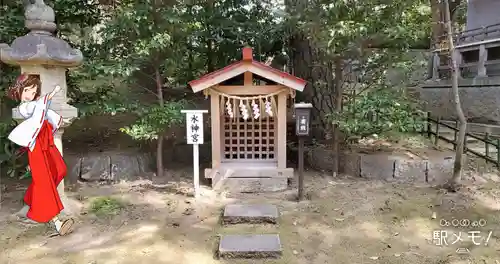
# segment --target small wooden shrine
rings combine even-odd
[[[205,178],[212,178],[212,184],[231,178],[247,179],[252,178],[280,178],[284,180],[293,177],[293,168],[286,168],[287,161],[286,150],[287,99],[295,96],[295,91],[303,91],[306,81],[257,61],[253,60],[252,48],[243,48],[243,59],[211,73],[207,74],[196,80],[188,82],[194,92],[202,92],[211,99],[210,117],[211,121],[212,167],[205,170]]]

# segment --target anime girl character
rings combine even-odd
[[[20,146],[28,153],[29,165],[32,177],[32,181],[25,194],[24,201],[29,208],[26,216],[33,221],[40,223],[52,222],[60,236],[71,232],[74,222],[72,218],[62,221],[57,217],[64,208],[57,190],[58,185],[66,175],[67,168],[61,154],[55,145],[53,135],[62,125],[62,117],[49,108],[52,97],[62,89],[57,85],[52,92],[41,96],[41,83],[39,75],[32,75],[22,74],[8,91],[8,97],[21,102],[18,108],[20,114],[25,120],[12,130],[8,137],[11,141]]]

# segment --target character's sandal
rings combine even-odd
[[[58,231],[59,235],[63,236],[68,234],[72,232],[73,230],[74,224],[75,222],[73,218],[69,218],[69,219],[64,220],[61,225],[61,226]]]

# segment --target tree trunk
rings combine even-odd
[[[440,3],[441,0],[430,0],[431,11],[432,15],[432,36],[430,45],[431,49],[433,49],[437,48],[437,46],[441,41],[441,39],[445,33],[445,29],[443,25],[442,12],[442,6]]]
[[[313,104],[312,118],[315,123],[318,123],[325,129],[331,125],[324,122],[324,114],[335,112],[333,92],[334,83],[333,76],[334,66],[331,62],[332,58],[317,48],[313,40],[307,36],[309,32],[300,31],[300,26],[290,25],[290,31],[288,36],[289,44],[291,51],[289,55],[290,57],[293,74],[307,81],[307,85],[303,93],[297,94],[297,100],[309,102]],[[298,17],[300,19],[308,5],[308,1],[304,0],[285,0],[286,11],[292,19],[291,22],[295,23],[294,19]],[[323,132],[331,132],[326,130]],[[325,134],[327,138],[330,136]]]
[[[458,87],[459,75],[459,69],[456,56],[455,47],[453,41],[453,29],[450,16],[449,4],[449,0],[444,0],[445,10],[445,23],[448,34],[449,54],[450,58],[451,74],[452,87],[453,99],[458,119],[460,124],[458,136],[456,144],[456,149],[453,173],[452,178],[446,183],[448,191],[456,191],[459,187],[461,180],[461,175],[463,164],[463,160],[464,146],[467,122],[464,114],[461,105]]]
[[[449,2],[447,7],[441,2],[444,0],[430,0],[431,11],[432,17],[432,29],[431,48],[437,48],[436,45],[440,43],[444,40],[447,29],[445,23],[446,18],[447,14],[447,10],[448,10],[451,23],[453,24],[453,18],[460,4],[462,4],[463,0],[452,0],[450,4]]]
[[[336,114],[340,114],[342,110],[343,81],[343,66],[342,59],[339,55],[335,59],[335,110]],[[340,167],[339,169],[341,151],[340,150],[340,130],[338,124],[333,124],[333,151],[334,155],[333,170],[333,177],[337,177],[339,173]]]
[[[163,133],[158,134],[157,145],[157,155],[156,159],[157,167],[157,177],[163,177],[164,168],[163,165],[163,147],[164,137]],[[163,91],[163,83],[161,78],[160,71],[158,67],[156,67],[155,70],[155,78],[159,105],[163,107],[164,106]]]
[[[207,39],[206,43],[207,47],[207,55],[206,53],[207,61],[207,72],[211,72],[215,71],[215,62],[213,56],[214,58],[214,51],[213,42],[211,39]]]
[[[164,171],[163,162],[163,145],[164,139],[163,135],[159,135],[157,141],[157,155],[156,159],[157,167],[156,165],[157,172],[156,174],[158,178],[163,178]]]

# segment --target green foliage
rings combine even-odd
[[[26,30],[24,29],[23,12],[23,6],[16,1],[2,1],[2,3],[0,6],[0,12],[2,20],[2,23],[0,23],[0,43],[10,43],[18,36],[25,34]],[[10,84],[15,77],[15,76],[19,74],[19,69],[7,66],[0,61],[0,96],[4,98],[5,90]]]
[[[337,114],[331,114],[327,115],[328,122],[338,124],[341,131],[349,137],[365,137],[373,134],[382,135],[391,132],[401,132],[403,133],[421,131],[425,125],[425,117],[423,112],[418,110],[409,98],[405,97],[404,92],[385,87],[382,89],[368,92],[361,95],[346,103],[343,113]]]
[[[124,207],[125,209],[126,204],[125,202],[119,199],[112,197],[97,197],[92,200],[90,207],[90,212],[93,213],[98,216],[110,216],[115,215],[120,212]]]
[[[172,87],[185,86],[187,82],[203,73],[220,68],[241,56],[240,49],[244,44],[249,44],[256,48],[256,56],[264,59],[269,55],[274,55],[281,51],[283,37],[282,30],[274,15],[264,4],[268,1],[247,0],[209,1],[158,3],[156,6],[148,2],[144,2],[127,0],[120,3],[110,15],[109,19],[97,33],[100,37],[100,43],[96,47],[93,56],[101,58],[100,62],[92,64],[94,68],[99,68],[103,74],[118,76],[130,76],[149,67],[157,68],[166,83],[163,87]],[[264,30],[269,34],[261,34]]]
[[[358,1],[339,1],[319,0],[313,5],[309,5],[304,12],[305,20],[302,26],[316,39],[327,44],[326,49],[335,54],[344,54],[358,49],[360,45],[378,47],[409,48],[423,39],[429,39],[430,33],[430,9],[429,2],[424,0],[412,1],[397,0],[389,2],[382,0],[373,0],[363,1],[363,5]]]
[[[21,159],[16,156],[16,153],[20,148],[8,139],[10,132],[17,124],[13,121],[8,122],[0,122],[0,166],[4,169],[6,169],[7,176],[12,177],[18,177],[22,178],[25,177],[26,169],[27,165],[26,161]]]
[[[70,102],[79,109],[80,116],[88,116],[98,114],[108,114],[112,116],[118,113],[129,112],[135,112],[138,108],[138,102],[132,102],[126,97],[120,94],[116,93],[113,86],[109,85],[104,85],[97,87],[93,92],[84,92],[77,90],[71,91],[74,93],[73,97],[75,98]]]
[[[24,28],[23,11],[23,5],[16,1],[2,1],[0,8],[3,23],[0,24],[0,43],[10,43],[17,37],[27,32]]]
[[[168,128],[184,122],[180,112],[183,103],[173,101],[168,95],[168,90],[176,87],[185,88],[187,82],[208,71],[223,67],[235,59],[239,59],[242,45],[248,44],[254,48],[254,56],[260,60],[266,60],[268,56],[283,57],[284,43],[298,32],[302,38],[313,41],[314,45],[301,47],[295,46],[289,49],[303,49],[304,54],[319,52],[326,55],[341,54],[356,76],[362,89],[372,86],[379,87],[385,82],[386,70],[391,67],[400,67],[402,56],[408,48],[428,39],[430,32],[430,10],[428,1],[393,1],[389,4],[383,0],[353,1],[307,1],[295,0],[285,1],[287,14],[282,11],[283,7],[269,0],[179,1],[139,1],[133,0],[113,1],[113,6],[108,6],[97,0],[82,1],[62,0],[52,0],[58,24],[58,36],[68,41],[72,46],[81,49],[86,58],[83,66],[68,73],[68,94],[72,104],[79,108],[81,115],[106,114],[114,115],[119,112],[134,112],[140,117],[136,123],[121,130],[136,139],[146,140],[155,139]],[[0,7],[4,23],[0,24],[0,43],[11,43],[14,38],[25,34],[21,1],[3,1]],[[330,56],[319,56],[325,61],[311,61],[311,76],[301,76],[314,83],[314,89],[319,89],[331,97],[334,88],[331,80],[310,80],[321,71],[330,77],[332,71]],[[164,107],[157,104],[144,106],[127,95],[122,86],[132,89],[140,87],[159,98],[159,91],[164,92]],[[19,72],[19,68],[0,65],[0,94]],[[389,47],[390,49],[371,51],[364,49],[373,46]],[[359,125],[352,131],[372,130]],[[290,12],[291,2],[297,5],[295,12]]]
[[[165,130],[174,126],[182,124],[184,121],[184,115],[180,111],[186,108],[187,102],[185,101],[172,101],[170,102],[165,102],[163,106],[154,106],[143,108],[139,108],[136,112],[139,116],[138,121],[132,125],[123,128],[120,130],[137,140],[153,140],[158,138]]]
[[[430,26],[431,19],[429,2],[424,0],[412,1],[397,0],[389,2],[382,0],[355,1],[338,1],[320,0],[311,2],[296,0],[290,0],[288,24],[297,44],[292,48],[295,52],[294,70],[300,74],[313,84],[309,86],[309,90],[297,96],[304,96],[303,100],[312,102],[315,107],[314,116],[323,121],[326,114],[336,111],[336,90],[349,90],[364,91],[378,88],[385,85],[388,81],[388,73],[394,69],[400,70],[400,62],[414,59],[403,58],[410,49],[428,42],[431,34]],[[335,67],[334,61],[339,57],[343,75],[334,77]],[[330,124],[322,123],[326,128]],[[341,79],[339,83],[335,78]],[[299,61],[304,59],[306,63]],[[335,84],[340,83],[338,88]]]
[[[0,123],[0,141],[1,145],[0,154],[0,164],[1,164],[11,159],[12,156],[14,152],[10,140],[7,138],[9,134],[12,127],[11,123],[2,123],[4,122]]]

